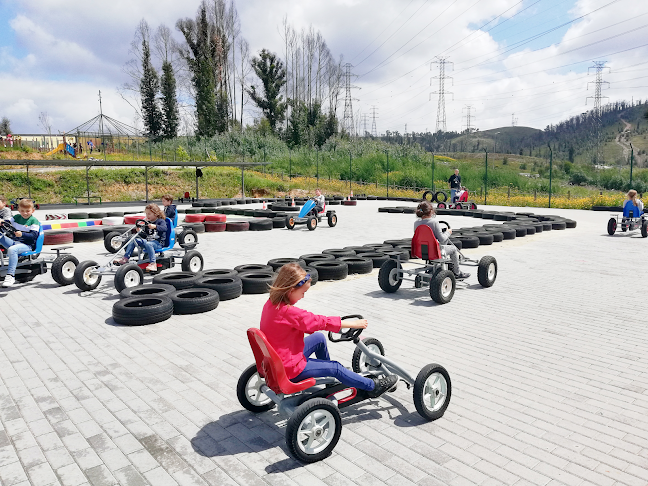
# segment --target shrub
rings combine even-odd
[[[589,181],[588,177],[581,171],[577,171],[570,174],[569,181],[569,183],[575,185],[579,185],[588,183]]]

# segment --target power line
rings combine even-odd
[[[467,134],[470,135],[470,134],[474,129],[472,126],[472,121],[477,117],[470,112],[474,108],[470,105],[466,105],[461,111],[466,110],[466,114],[461,117],[466,120],[465,124],[462,125],[462,127],[465,126]]]
[[[351,89],[358,87],[351,85],[351,76],[356,76],[351,73],[352,66],[349,62],[344,65],[345,71],[344,75],[345,81],[345,106],[344,111],[343,126],[346,132],[351,136],[355,136],[355,127],[353,119],[353,113]]]

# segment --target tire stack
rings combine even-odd
[[[43,245],[52,245],[69,244],[74,242],[74,233],[70,230],[48,230],[44,232],[44,238]]]

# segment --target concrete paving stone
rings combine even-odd
[[[12,486],[20,483],[27,480],[26,472],[20,463],[16,460],[17,461],[6,464],[0,465],[0,479],[3,485]]]
[[[78,486],[87,482],[87,479],[77,464],[71,464],[66,466],[56,469],[56,474],[61,484],[65,486]]]
[[[137,486],[146,486],[149,484],[142,475],[138,473],[136,469],[131,465],[118,470],[112,472],[114,476],[120,485]]]
[[[49,484],[57,482],[57,478],[51,467],[47,462],[44,462],[25,469],[30,480],[34,484]]]
[[[85,475],[86,474],[90,482],[94,486],[111,486],[119,484],[116,479],[107,468],[103,465],[99,465],[85,471]]]
[[[127,456],[129,460],[141,474],[149,471],[159,466],[158,462],[146,449],[142,449],[137,451],[133,452]]]

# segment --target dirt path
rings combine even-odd
[[[630,149],[629,140],[630,132],[632,125],[620,117],[618,118],[626,125],[623,131],[617,135],[615,141],[618,145],[622,147],[624,160],[625,158],[626,160],[629,156],[631,148]]]

